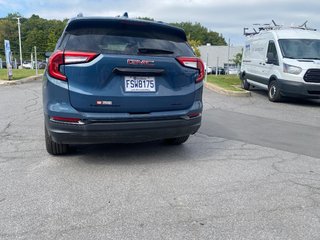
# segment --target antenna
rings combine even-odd
[[[83,13],[79,13],[78,12],[77,17],[83,17]]]

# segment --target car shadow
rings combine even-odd
[[[165,163],[175,161],[187,161],[192,149],[188,143],[176,146],[166,144],[162,141],[154,141],[154,142],[123,144],[102,144],[80,145],[74,145],[70,146],[70,153],[64,156],[64,158],[74,159],[89,164],[99,164],[103,165],[114,164],[120,165],[125,164],[125,165],[136,164],[152,164],[158,162]]]

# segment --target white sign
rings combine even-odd
[[[12,72],[12,64],[11,53],[10,44],[9,40],[4,40],[5,51],[6,63],[8,73],[8,77],[10,81],[11,80],[13,75]]]

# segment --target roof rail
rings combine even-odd
[[[315,29],[307,27],[308,20],[301,25],[297,26],[291,26],[287,27],[282,25],[278,25],[273,19],[271,24],[253,24],[252,30],[250,31],[249,32],[249,28],[244,28],[244,30],[243,32],[244,36],[250,36],[258,34],[263,31],[277,30],[284,29],[299,29],[313,31],[317,31],[317,29]]]

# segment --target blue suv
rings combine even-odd
[[[55,51],[50,57],[43,79],[43,105],[45,121],[45,130],[46,148],[49,153],[55,155],[67,153],[69,144],[116,143],[126,143],[143,142],[163,139],[170,144],[182,144],[200,128],[202,108],[202,96],[204,72],[204,66],[202,61],[194,55],[192,48],[188,45],[185,32],[181,29],[163,23],[123,18],[76,17],[70,20],[57,44]]]

